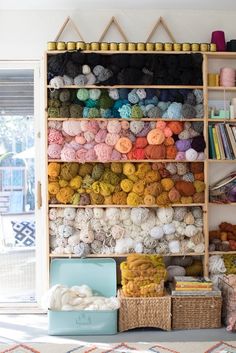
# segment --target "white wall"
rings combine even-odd
[[[17,59],[40,59],[46,47],[46,42],[54,39],[66,17],[70,15],[78,26],[82,35],[86,41],[97,41],[113,14],[122,26],[130,41],[145,41],[152,28],[159,16],[163,16],[177,41],[182,42],[209,42],[213,30],[221,29],[225,31],[227,39],[236,38],[236,26],[235,28],[236,11],[203,11],[181,10],[135,10],[135,0],[134,2],[134,10],[98,10],[90,11],[86,10],[76,11],[49,10],[27,11],[1,11],[0,16],[0,41],[1,45],[0,56],[0,60],[4,59],[8,60]],[[158,30],[153,39],[154,41],[167,40],[168,38],[163,32]],[[119,34],[115,31],[111,31],[106,40],[121,40]],[[71,33],[71,28],[69,28],[63,39],[77,39],[75,32]]]

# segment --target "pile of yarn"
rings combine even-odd
[[[48,166],[48,182],[49,202],[62,204],[87,205],[121,205],[138,206],[143,204],[148,206],[152,205],[165,206],[173,204],[182,204],[203,203],[205,186],[204,179],[204,164],[201,162],[173,163],[146,163],[114,162],[105,164],[99,163],[91,163],[79,164],[74,162],[68,163],[59,163],[51,162]]]
[[[230,224],[232,223],[223,222],[219,224],[219,229],[215,230],[211,230],[209,233],[209,251],[235,251],[236,249],[236,225]]]
[[[56,88],[64,84],[87,85],[149,85],[153,84],[158,85],[202,85],[202,65],[203,57],[200,53],[178,55],[160,54],[120,54],[104,55],[100,53],[84,53],[79,51],[77,52],[69,52],[48,56],[48,66],[47,68],[49,84]]]
[[[71,208],[50,208],[49,213],[49,225],[50,243],[51,251],[56,254],[75,254],[82,256],[90,253],[97,254],[122,254],[133,253],[172,254],[181,253],[186,254],[190,252],[202,253],[204,251],[203,220],[202,208],[196,206],[194,207],[156,208],[157,209],[141,208],[92,208],[79,209]],[[188,262],[189,268],[186,270],[189,275],[197,275],[196,270],[196,264],[191,267],[192,263]],[[170,265],[177,265],[177,261],[174,257]],[[188,263],[179,261],[179,266],[186,266]]]
[[[202,259],[197,256],[195,257],[184,256],[184,257],[171,257],[167,268],[168,274],[168,281],[173,281],[174,277],[177,276],[202,276],[203,274],[203,266]],[[203,253],[204,249],[202,246],[202,251]]]
[[[186,122],[174,121],[168,122],[160,121],[156,122],[130,121],[132,122],[115,120],[103,121],[68,121],[62,123],[57,121],[49,121],[48,136],[48,157],[51,159],[60,159],[66,162],[77,161],[81,163],[94,161],[107,162],[113,160],[120,161],[118,160],[170,159],[194,161],[195,160],[204,160],[204,155],[205,143],[203,135],[203,123],[199,122]]]
[[[130,89],[124,88],[118,89],[114,88],[110,89],[102,89],[96,88],[92,89],[80,88],[79,90],[63,89],[49,91],[48,102],[48,117],[53,118],[63,117],[64,118],[120,118],[129,119],[154,118],[173,119],[177,120],[186,119],[203,118],[204,113],[203,102],[203,91],[197,89],[193,90],[187,89],[164,89],[160,90],[154,89]]]
[[[121,273],[121,277],[122,291],[123,295],[127,297],[156,297],[163,296],[164,292],[164,281],[166,277],[167,273],[163,259],[160,255],[151,255],[131,254],[127,256],[127,260],[120,264]]]

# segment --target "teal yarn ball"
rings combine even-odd
[[[101,118],[110,118],[112,117],[112,113],[111,109],[105,109],[101,108],[100,111]]]
[[[98,105],[98,100],[89,99],[85,101],[85,106],[91,108],[97,107]]]
[[[130,104],[126,104],[124,105],[120,108],[118,110],[120,114],[120,117],[123,118],[130,118],[132,113],[132,108]]]
[[[82,88],[80,89],[78,89],[77,94],[77,98],[81,101],[86,101],[89,97],[89,93],[88,89]]]

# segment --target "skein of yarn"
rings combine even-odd
[[[220,69],[220,86],[227,87],[231,87],[235,86],[235,70],[233,68],[225,67]]]

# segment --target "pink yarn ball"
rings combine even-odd
[[[85,144],[86,142],[86,140],[84,136],[82,135],[78,135],[76,136],[75,137],[75,142],[81,145]]]
[[[121,130],[121,123],[119,121],[111,120],[113,121],[108,121],[107,128],[108,132],[112,133],[116,133],[118,134]]]
[[[85,163],[86,162],[86,158],[87,150],[83,148],[81,149],[79,149],[76,153],[76,160],[81,163]]]
[[[64,161],[69,161],[67,162],[74,161],[76,158],[76,154],[75,150],[68,146],[64,146],[62,150],[61,151],[61,159]]]
[[[73,148],[75,150],[77,150],[82,146],[79,144],[74,140],[73,140],[66,144],[67,146]]]
[[[95,142],[100,143],[105,142],[105,141],[107,134],[107,130],[103,129],[99,130],[95,137]]]
[[[88,150],[85,156],[86,161],[89,162],[97,160],[97,156],[95,151],[93,150],[95,149],[92,149]]]
[[[58,130],[54,129],[49,129],[48,136],[48,140],[49,144],[53,143],[58,144],[63,144],[64,140],[62,133]]]
[[[116,144],[120,137],[119,134],[109,133],[108,133],[105,140],[105,143],[109,145],[110,146],[114,146]]]
[[[124,130],[128,130],[130,126],[129,122],[127,121],[122,121],[121,124],[121,128]]]
[[[90,121],[88,127],[88,131],[92,132],[95,136],[96,134],[99,130],[99,125],[97,121]]]
[[[103,130],[107,128],[108,121],[99,121],[98,124],[99,128]]]
[[[128,158],[126,154],[122,154],[121,156],[121,160],[128,160]]]
[[[85,138],[87,142],[92,142],[93,141],[95,137],[94,133],[90,132],[92,131],[87,131],[85,132],[84,133],[84,138]]]
[[[164,134],[166,138],[169,137],[171,137],[173,134],[172,130],[168,127],[165,127],[164,130]]]
[[[78,135],[81,131],[81,126],[80,121],[63,121],[63,128],[64,132],[70,136],[74,136]]]
[[[60,159],[61,155],[62,146],[58,144],[50,144],[48,147],[48,157],[52,159]]]
[[[113,150],[112,147],[104,143],[99,143],[101,144],[97,144],[94,148],[95,151],[97,156],[97,159],[102,162],[106,162],[110,160],[111,159],[112,151]]]
[[[158,121],[156,124],[156,128],[161,129],[159,130],[164,130],[166,126],[167,125],[165,121]]]
[[[82,131],[84,131],[82,132],[88,131],[89,123],[89,122],[85,120],[80,122],[81,130]]]
[[[205,159],[205,155],[204,152],[200,152],[198,155],[197,160],[204,160]]]
[[[88,150],[94,148],[94,147],[96,144],[96,142],[94,141],[87,143],[83,145],[83,149],[84,148]]]
[[[115,160],[115,161],[123,159],[122,158],[122,157],[121,153],[117,151],[114,149],[112,152],[111,156],[111,160]]]
[[[186,159],[185,156],[185,152],[178,152],[176,156],[175,160],[185,160]]]

